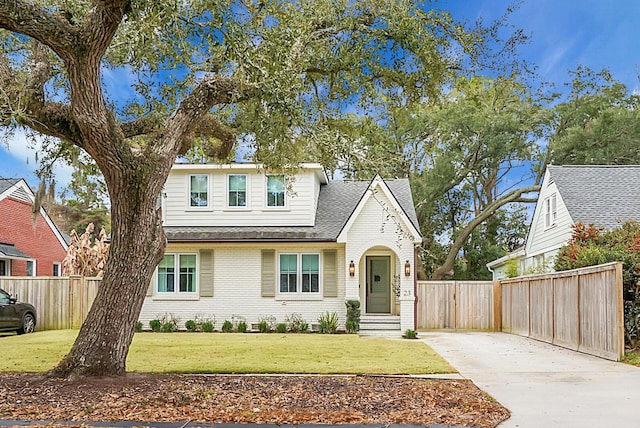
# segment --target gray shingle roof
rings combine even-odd
[[[622,221],[633,220],[640,221],[640,165],[630,166],[557,166],[549,165],[548,169],[551,177],[554,181],[574,223],[581,221],[586,224],[592,224],[609,229],[619,226]]]
[[[8,179],[0,178],[0,194],[4,192],[19,181],[21,180],[19,179]]]
[[[13,244],[4,243],[0,243],[0,254],[8,257],[29,258],[30,258],[30,256],[17,249]]]
[[[293,226],[287,227],[273,226],[251,226],[233,227],[229,226],[213,227],[186,227],[175,226],[165,227],[165,232],[170,242],[200,241],[217,242],[240,241],[253,241],[257,242],[272,241],[299,241],[318,242],[335,241],[369,186],[370,182],[366,181],[335,181],[321,186],[319,195],[315,226]],[[408,180],[403,179],[385,180],[389,188],[407,214],[409,219],[417,229],[418,224]]]

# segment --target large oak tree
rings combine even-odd
[[[125,361],[149,281],[166,245],[157,200],[174,160],[197,142],[209,155],[225,159],[240,137],[252,144],[256,159],[269,167],[285,167],[327,151],[333,120],[348,109],[363,112],[386,109],[389,103],[433,97],[450,78],[476,60],[492,30],[475,25],[470,32],[448,14],[408,0],[308,0],[289,2],[271,0],[167,1],[121,0],[3,0],[0,5],[0,123],[8,130],[20,127],[46,138],[46,144],[81,148],[95,161],[107,185],[112,211],[111,249],[100,290],[72,348],[51,374],[60,376],[119,375],[125,373]],[[119,79],[130,79],[130,88],[107,84],[114,72]]]

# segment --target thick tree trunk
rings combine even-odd
[[[83,324],[71,350],[49,375],[64,377],[91,376],[116,376],[125,374],[127,354],[134,335],[135,327],[153,272],[163,254],[166,242],[162,228],[160,211],[156,208],[157,197],[166,174],[161,177],[154,177],[154,183],[140,183],[133,177],[120,176],[122,181],[109,187],[112,200],[112,240],[105,273],[96,297],[86,320]]]

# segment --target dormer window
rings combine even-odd
[[[267,207],[273,207],[271,208],[281,207],[285,207],[285,179],[283,175],[276,175],[272,176],[267,176],[267,183],[266,187],[267,195]]]
[[[247,207],[247,176],[243,174],[241,175],[228,175],[228,207]]]
[[[209,179],[208,175],[204,174],[195,174],[190,176],[189,181],[189,191],[190,193],[189,206],[193,208],[200,207],[209,207],[208,188],[208,183]]]

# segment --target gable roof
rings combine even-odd
[[[560,166],[548,165],[549,177],[555,182],[559,193],[574,223],[582,222],[586,224],[592,224],[609,229],[619,226],[621,222],[629,220],[640,220],[640,199],[637,194],[640,187],[640,165],[624,166]]]
[[[401,216],[407,213],[390,187],[389,184],[377,174],[366,188],[370,191],[363,195],[361,199],[345,224],[337,238],[338,242],[345,242],[346,240],[348,231],[354,223],[368,200],[378,192],[378,189],[386,196],[395,211]],[[409,222],[408,226],[411,234],[417,242],[420,238],[420,233],[417,221],[412,221],[411,218],[406,218]],[[396,185],[396,194],[406,196],[404,190],[408,190],[408,195],[410,203],[409,206],[413,208],[413,203],[409,186],[405,186],[400,187]],[[393,181],[398,184],[405,182],[398,180]],[[414,208],[412,216],[415,220],[415,210]],[[407,185],[410,184],[405,179]],[[390,215],[390,211],[386,211]],[[393,182],[390,179],[389,183]]]
[[[16,199],[33,204],[35,200],[35,195],[27,183],[24,179],[6,179],[0,178],[0,201],[10,196]],[[40,206],[40,213],[62,246],[65,251],[67,251],[69,242],[67,242],[62,232],[52,220],[49,216],[44,208]]]
[[[165,226],[165,231],[167,238],[170,242],[186,242],[199,241],[203,242],[276,241],[334,242],[349,219],[369,187],[370,181],[334,181],[321,185],[315,222],[315,226],[290,226],[286,227],[278,226],[216,226],[202,227],[180,226]],[[384,180],[411,222],[416,228],[418,223],[414,207],[409,184],[407,179]]]
[[[21,180],[19,179],[10,179],[0,178],[0,196],[13,186]]]

